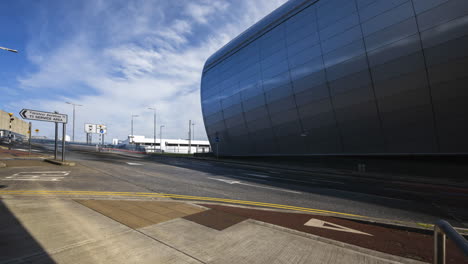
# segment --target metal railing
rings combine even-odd
[[[434,228],[434,257],[433,264],[446,264],[446,237],[452,240],[455,244],[464,254],[468,260],[468,241],[451,226],[446,220],[440,220],[435,223]]]

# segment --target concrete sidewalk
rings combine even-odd
[[[25,148],[16,147],[16,146],[11,149],[8,149],[10,148],[4,146],[0,146],[0,161],[4,162],[5,160],[18,159],[41,159],[50,157],[50,155],[48,155],[36,150],[32,151],[29,155],[29,150]]]
[[[17,198],[11,197],[0,200],[0,263],[171,263],[318,263],[373,263],[377,264],[398,263],[424,263],[413,260],[371,250],[252,219],[244,216],[192,204],[165,200],[155,201],[85,200]]]

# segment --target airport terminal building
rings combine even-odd
[[[227,44],[208,59],[204,67],[201,88],[201,101],[206,131],[213,149],[221,155],[244,156],[323,155],[349,155],[468,154],[468,0],[290,0]]]

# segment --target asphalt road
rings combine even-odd
[[[232,199],[297,206],[384,219],[423,223],[432,223],[441,218],[449,220],[455,226],[466,227],[467,223],[465,204],[468,198],[467,194],[452,192],[450,188],[433,190],[433,186],[418,186],[397,182],[318,174],[304,174],[276,169],[256,168],[210,161],[180,158],[152,157],[136,154],[127,154],[99,153],[91,149],[74,148],[68,151],[68,159],[77,161],[78,165],[74,167],[47,166],[43,167],[13,167],[0,170],[0,184],[10,190],[63,190],[86,191],[139,192],[151,192]],[[36,173],[46,171],[64,171],[64,175],[48,176],[50,180],[43,180],[41,176],[33,177]]]

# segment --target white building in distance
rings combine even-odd
[[[162,139],[156,138],[156,143],[153,138],[147,138],[144,136],[133,135],[133,139],[130,134],[126,140],[122,141],[122,145],[126,145],[127,148],[131,149],[132,145],[137,146],[144,147],[145,151],[149,153],[154,152],[181,153],[206,153],[211,151],[209,141],[205,140],[192,140],[190,141],[186,139]],[[189,151],[189,144],[190,146],[190,152]]]

